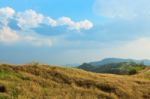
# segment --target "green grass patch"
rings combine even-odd
[[[17,79],[21,77],[22,75],[21,74],[10,71],[6,70],[0,70],[0,79]]]

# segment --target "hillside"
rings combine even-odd
[[[33,64],[19,65],[10,65],[2,64],[4,65],[0,65],[0,99],[150,99],[150,80],[146,77],[150,77],[148,76],[143,76],[146,75],[142,72],[141,71],[141,75],[128,76],[124,76],[108,74],[101,74],[83,71],[83,70],[72,68],[67,68],[59,67],[44,65]],[[146,74],[150,75],[149,74],[149,69],[145,69]]]
[[[134,62],[122,62],[118,63],[110,63],[103,65],[98,66],[94,66],[88,63],[85,63],[79,66],[78,68],[88,71],[90,71],[100,73],[105,73],[118,74],[127,75],[131,75],[136,74],[142,70],[143,70],[147,67],[146,66],[142,64],[138,64]]]

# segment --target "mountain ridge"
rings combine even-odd
[[[148,65],[150,61],[148,60],[138,60],[130,59],[114,58],[106,58],[100,61],[85,63],[84,63],[77,67],[78,68],[88,71],[100,73],[108,73],[117,74],[128,75],[135,74],[139,72],[148,66],[150,65]]]
[[[150,60],[146,59],[140,59],[142,60],[138,59],[140,60],[135,59],[131,59],[119,58],[105,58],[99,61],[89,62],[87,63],[90,64],[94,66],[98,66],[107,64],[114,63],[127,62],[131,62],[140,63],[144,63],[144,65],[150,66]]]

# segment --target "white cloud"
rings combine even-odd
[[[10,27],[4,27],[0,29],[0,42],[9,43],[15,42],[19,40],[19,37],[17,33],[9,28]]]
[[[118,18],[131,19],[140,17],[141,19],[141,17],[144,18],[150,18],[149,15],[150,17],[150,5],[149,7],[150,1],[148,0],[96,0],[94,6],[94,12],[99,15],[102,16],[104,16],[114,18]]]
[[[88,30],[92,28],[93,27],[93,23],[92,23],[88,20],[83,20],[85,21],[81,21],[76,23],[72,26],[71,25],[71,29],[75,29],[78,30],[83,29]]]
[[[78,21],[80,22],[75,22],[68,17],[61,17],[57,20],[56,18],[56,20],[51,18],[52,17],[48,17],[36,12],[33,10],[27,10],[23,12],[19,12],[17,15],[16,19],[18,23],[18,25],[21,29],[25,30],[33,28],[37,28],[40,24],[44,24],[48,25],[52,27],[67,26],[69,30],[76,30],[78,31],[82,29],[88,30],[92,28],[93,27],[93,23],[88,20]]]
[[[50,38],[42,37],[39,36],[35,34],[33,36],[33,32],[31,36],[30,34],[22,35],[18,33],[22,31],[18,31],[18,32],[13,30],[10,28],[6,26],[5,26],[1,28],[0,29],[0,43],[10,44],[15,43],[24,42],[25,44],[25,42],[30,44],[31,43],[32,45],[39,46],[52,46],[52,42]]]
[[[15,13],[15,12],[12,8],[8,7],[4,7],[6,8],[0,8],[0,23],[4,25],[7,25],[9,21],[10,17],[11,19]]]
[[[79,30],[83,29],[87,30],[92,28],[93,27],[93,23],[88,20],[81,21],[79,22],[75,22],[70,19],[72,18],[66,17],[62,17],[58,20],[57,24],[58,22],[58,25],[67,25],[69,29],[74,30]]]
[[[17,43],[21,42],[28,43],[38,46],[52,46],[52,37],[48,36],[48,37],[40,35],[39,34],[35,32],[33,28],[39,28],[41,24],[43,24],[52,27],[58,27],[65,26],[68,28],[66,29],[80,31],[81,29],[86,30],[90,29],[93,27],[93,23],[88,20],[85,20],[77,22],[73,21],[71,18],[67,17],[61,17],[57,19],[54,19],[48,16],[44,16],[44,15],[35,11],[31,9],[21,12],[15,12],[15,10],[9,7],[4,7],[6,8],[0,8],[0,42],[3,43],[7,43],[5,44],[12,43]],[[17,24],[19,28],[20,26],[20,30],[16,30],[9,27],[8,24],[10,22],[10,18],[11,19],[16,21],[16,26]]]
[[[50,38],[44,37],[41,36],[35,33],[32,33],[33,32],[31,28],[34,28],[39,26],[39,24],[43,22],[44,18],[45,17],[41,14],[39,14],[32,10],[28,10],[24,12],[20,12],[15,15],[15,11],[11,8],[9,7],[5,7],[7,8],[0,8],[0,24],[1,22],[0,31],[0,43],[10,44],[15,43],[23,42],[30,43],[37,46],[52,46],[52,42]],[[10,18],[15,19],[16,19],[18,23],[17,23],[18,25],[22,30],[17,31],[12,29],[8,26],[9,20]],[[28,30],[28,32],[31,32],[29,33],[25,33],[27,34],[22,35],[25,31],[23,30]]]
[[[41,24],[43,22],[44,18],[45,17],[41,14],[36,13],[35,11],[30,9],[31,10],[27,10],[24,12],[19,12],[17,15],[16,19],[18,23],[18,25],[21,29],[26,30],[26,29],[35,28],[39,26],[39,24]]]
[[[43,22],[53,27],[57,26],[57,22],[53,19],[49,17],[47,17],[47,19],[46,17],[44,21],[46,22]]]
[[[61,25],[71,25],[75,23],[70,19],[72,18],[66,17],[62,17],[58,19],[58,24]]]

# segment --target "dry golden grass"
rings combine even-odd
[[[150,80],[150,67],[147,67],[147,68],[143,70],[139,73],[136,75],[134,75],[135,77],[143,79],[147,79]]]
[[[146,70],[139,74],[134,76],[124,76],[108,74],[102,74],[87,72],[82,70],[71,68],[65,68],[52,66],[44,65],[33,64],[19,65],[21,66],[10,65],[2,64],[4,65],[0,65],[0,99],[150,99],[150,89],[149,70]],[[1,85],[5,90],[2,91]]]

